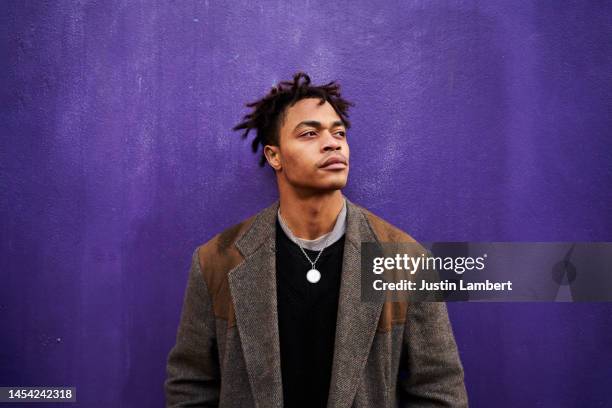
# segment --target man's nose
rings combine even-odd
[[[323,149],[325,151],[336,150],[340,150],[342,145],[340,140],[333,136],[329,131],[325,131],[324,134],[325,135]]]

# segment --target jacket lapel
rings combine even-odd
[[[370,303],[361,301],[361,242],[378,242],[359,207],[347,200],[347,220],[341,283],[338,308],[332,375],[328,400],[328,407],[350,407],[360,382],[360,374],[365,366],[382,308],[382,302]]]
[[[229,272],[228,277],[231,294],[234,304],[236,321],[254,399],[258,407],[282,407],[282,390],[276,289],[275,266],[275,219],[278,206],[278,200],[257,215],[251,226],[236,242],[236,246],[243,256],[245,260]]]
[[[237,324],[249,378],[256,404],[263,407],[282,407],[282,385],[276,287],[275,223],[279,202],[277,201],[257,215],[250,228],[236,241],[236,246],[244,258],[243,262],[229,272],[228,277],[231,294],[233,300]],[[360,286],[361,254],[361,242],[378,242],[359,207],[347,199],[347,211],[346,232],[338,308],[331,381],[327,407],[343,407],[351,405],[360,381],[360,374],[365,365],[381,312],[383,304],[362,302]]]

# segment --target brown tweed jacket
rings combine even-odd
[[[275,219],[279,203],[276,202],[251,218],[217,235],[194,251],[175,345],[169,353],[165,386],[167,407],[217,406],[222,407],[283,407],[275,271]],[[332,373],[327,407],[467,407],[467,399],[463,371],[444,302],[403,303],[399,302],[375,303],[362,302],[360,296],[360,242],[415,242],[410,236],[347,199],[347,224]],[[400,368],[408,374],[400,377]]]

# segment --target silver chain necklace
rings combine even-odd
[[[316,263],[324,250],[327,246],[328,241],[332,233],[330,232],[326,238],[324,242],[324,246],[319,252],[315,260],[312,261],[299,242],[299,238],[293,233],[287,224],[283,221],[281,216],[281,220],[289,230],[294,235],[296,239],[296,243],[311,265],[311,269],[307,271],[306,275],[306,279],[311,283],[316,283],[320,280],[321,276],[320,271],[316,269]]]
[[[302,252],[306,257],[313,267],[306,273],[306,279],[311,283],[316,283],[320,280],[321,276],[320,271],[316,269],[315,265],[324,250],[327,246],[327,243],[331,235],[331,231],[326,239],[323,248],[319,252],[315,260],[313,262],[310,258],[300,244],[298,242],[298,245]]]

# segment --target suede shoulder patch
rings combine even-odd
[[[399,243],[403,242],[410,243],[418,242],[410,235],[374,214],[368,210],[362,207],[362,210],[367,220],[380,243]],[[407,313],[409,307],[408,302],[384,302],[377,329],[380,332],[387,332],[391,330],[394,325],[404,325],[406,321]]]
[[[255,215],[248,219],[227,229],[220,233],[204,244],[199,247],[198,254],[201,270],[212,300],[213,310],[216,317],[227,320],[228,328],[235,325],[235,316],[230,294],[228,278],[228,272],[243,261],[243,257],[234,245],[237,240],[251,225],[255,218]]]

